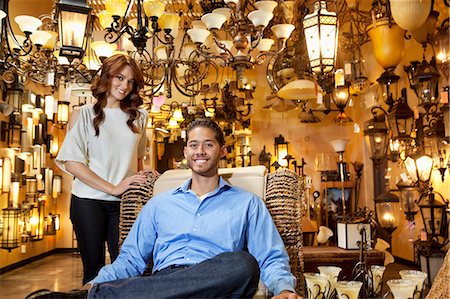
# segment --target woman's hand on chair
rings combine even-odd
[[[147,176],[142,174],[135,174],[124,179],[118,184],[112,187],[109,193],[115,196],[119,196],[129,189],[133,188],[137,188],[138,185],[146,182],[147,178]]]

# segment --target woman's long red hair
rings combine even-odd
[[[94,121],[94,127],[97,137],[99,134],[99,126],[104,121],[105,115],[103,109],[106,106],[111,86],[112,79],[124,69],[127,65],[133,70],[134,83],[135,82],[131,91],[120,103],[120,109],[129,115],[127,122],[128,127],[135,133],[139,133],[139,130],[133,122],[138,119],[140,115],[138,108],[143,104],[143,100],[139,94],[139,90],[144,87],[144,79],[141,70],[133,58],[122,54],[117,54],[108,58],[104,61],[100,71],[100,75],[95,77],[91,88],[93,95],[98,101],[94,104],[94,110],[95,116]]]

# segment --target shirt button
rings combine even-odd
[[[198,230],[195,228],[192,230],[195,232]]]
[[[189,259],[191,258],[186,258],[187,261],[191,260]]]
[[[199,213],[197,213],[197,216],[201,216],[201,214]]]

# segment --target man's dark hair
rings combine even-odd
[[[191,131],[197,127],[203,127],[211,129],[215,134],[215,137],[218,142],[220,146],[224,146],[225,142],[224,135],[222,130],[216,122],[208,118],[199,118],[201,119],[196,119],[192,122],[189,125],[187,129],[187,137]]]

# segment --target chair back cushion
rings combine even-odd
[[[265,198],[266,176],[267,170],[265,166],[259,165],[260,166],[255,166],[232,168],[219,168],[219,174],[227,181],[233,185],[254,193],[264,200]],[[185,181],[191,177],[191,169],[178,169],[176,170],[167,170],[155,182],[153,193],[155,195],[161,192],[169,190],[178,187]]]

